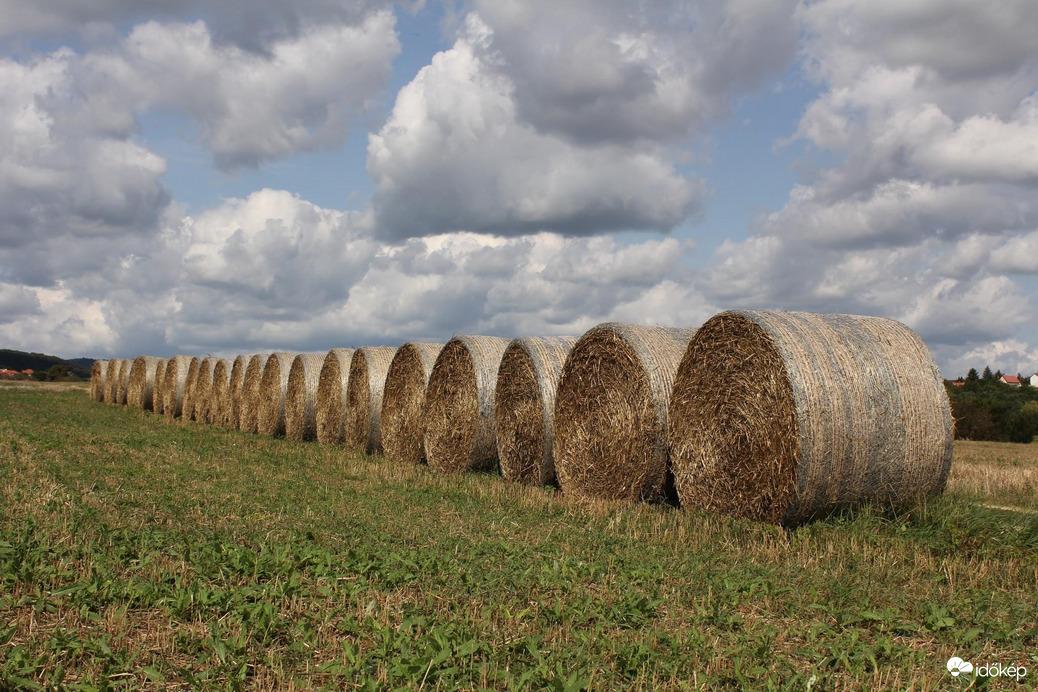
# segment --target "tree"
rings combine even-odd
[[[993,381],[997,379],[992,372],[989,366],[985,366],[985,367],[981,376],[981,379],[987,381]]]
[[[1003,374],[1000,369],[995,371],[993,378],[995,381],[999,381],[1003,376]]]
[[[979,376],[975,368],[970,368],[966,376],[966,381],[970,381],[974,382],[979,380]]]
[[[48,369],[46,376],[47,381],[61,381],[70,379],[70,372],[69,367],[65,364],[55,364]]]

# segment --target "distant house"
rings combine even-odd
[[[8,379],[12,379],[17,376],[21,374],[18,370],[0,369],[0,378]]]
[[[1034,387],[1038,387],[1038,373],[1034,373],[1036,374],[1031,375],[1029,379],[1029,381],[1030,385]]]
[[[955,386],[964,386],[966,382],[962,381],[951,381],[950,385]]]
[[[30,368],[31,369],[25,369],[20,372],[25,375],[31,376],[34,374],[34,370]]]
[[[1015,387],[1020,387],[1021,383],[1018,377],[1013,375],[1004,375],[998,380],[1001,382],[1008,385]]]

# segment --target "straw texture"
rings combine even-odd
[[[423,408],[426,390],[431,372],[443,345],[435,343],[409,342],[398,349],[388,369],[384,390],[380,422],[384,452],[387,458],[418,465],[425,460],[422,438],[424,429]]]
[[[212,364],[209,357],[193,357],[190,362],[182,407],[182,417],[187,420],[198,420],[197,415],[198,403],[199,395],[205,395],[200,386],[205,369],[209,369],[207,380],[211,383],[211,372]]]
[[[169,360],[164,358],[163,361],[156,369],[155,379],[153,387],[152,404],[152,411],[156,414],[162,415],[164,411],[164,383],[166,370]]]
[[[591,329],[578,340],[564,364],[555,403],[555,458],[558,480],[563,491],[578,497],[609,499],[658,501],[666,499],[668,489],[667,410],[675,372],[695,329],[652,327],[606,322]]]
[[[554,409],[557,387],[566,358],[576,342],[576,337],[516,338],[509,345],[502,358],[496,384],[496,417],[498,448],[502,476],[508,480],[531,485],[552,485],[557,482],[554,457]]]
[[[106,374],[103,395],[103,402],[114,405],[116,403],[118,388],[118,374],[123,360],[116,358],[108,360],[108,368]]]
[[[319,376],[316,417],[317,431],[317,440],[322,444],[338,444],[342,442],[344,405],[345,400],[353,349],[334,348],[327,353]]]
[[[192,357],[187,355],[177,355],[170,359],[167,364],[163,381],[163,415],[170,418],[180,417],[182,414],[185,390]]]
[[[90,398],[95,401],[103,401],[104,397],[104,388],[109,360],[95,360],[92,365],[89,392]]]
[[[953,426],[948,399],[935,362],[918,335],[899,322],[877,317],[773,311],[739,310],[719,314],[706,323],[689,346],[677,375],[671,407],[671,443],[677,492],[684,505],[791,526],[840,508],[869,503],[899,506],[942,493],[951,463]]]
[[[165,367],[166,360],[161,358],[146,356],[137,356],[131,366],[129,383],[127,393],[127,405],[144,410],[152,410],[155,387],[155,379],[158,368]]]
[[[213,372],[218,359],[210,356],[202,359],[199,364],[199,369],[191,389],[191,415],[194,420],[204,423],[208,422],[210,402],[212,391]]]
[[[230,402],[230,377],[233,365],[232,360],[224,359],[218,359],[214,366],[206,422],[212,424],[224,427],[228,426]]]
[[[115,403],[122,405],[126,405],[130,374],[133,362],[133,359],[122,359],[119,366],[117,386]]]
[[[265,435],[283,435],[285,431],[285,403],[289,377],[293,360],[299,354],[283,352],[275,352],[269,356],[264,367],[259,390],[257,433]]]
[[[239,429],[248,432],[257,433],[258,415],[260,400],[260,386],[267,359],[271,354],[255,354],[249,357],[243,377],[242,391],[240,397],[240,406]]]
[[[241,423],[244,378],[251,356],[245,355],[237,355],[233,361],[228,386],[229,404],[226,413],[226,419],[225,423],[229,428],[238,429]]]
[[[320,374],[326,354],[322,353],[299,354],[293,360],[289,375],[285,406],[285,438],[292,440],[313,440],[316,436],[316,401]]]
[[[385,381],[388,370],[396,351],[396,347],[362,347],[354,352],[351,361],[343,417],[343,443],[349,450],[371,454],[382,451],[380,420]]]
[[[429,466],[448,473],[469,470],[493,470],[498,464],[495,417],[495,391],[498,367],[509,340],[485,336],[456,336],[445,345],[437,359],[430,377],[423,410],[425,420],[424,445]]]

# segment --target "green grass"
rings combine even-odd
[[[614,689],[807,689],[897,689],[964,689],[970,682],[951,678],[943,664],[954,654],[973,662],[1026,665],[1025,687],[1038,679],[1038,521],[1026,463],[970,447],[985,480],[952,482],[946,496],[898,517],[867,511],[820,521],[793,531],[664,507],[576,503],[553,491],[516,487],[490,475],[445,476],[378,458],[357,458],[314,444],[258,437],[87,401],[84,391],[0,388],[0,688],[131,689]],[[1017,476],[1006,497],[983,490],[1002,466]]]

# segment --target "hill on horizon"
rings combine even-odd
[[[72,359],[65,359],[52,355],[7,349],[0,349],[0,368],[19,370],[31,369],[35,371],[46,371],[55,365],[62,364],[67,365],[71,373],[83,379],[89,379],[94,359],[83,357]]]

